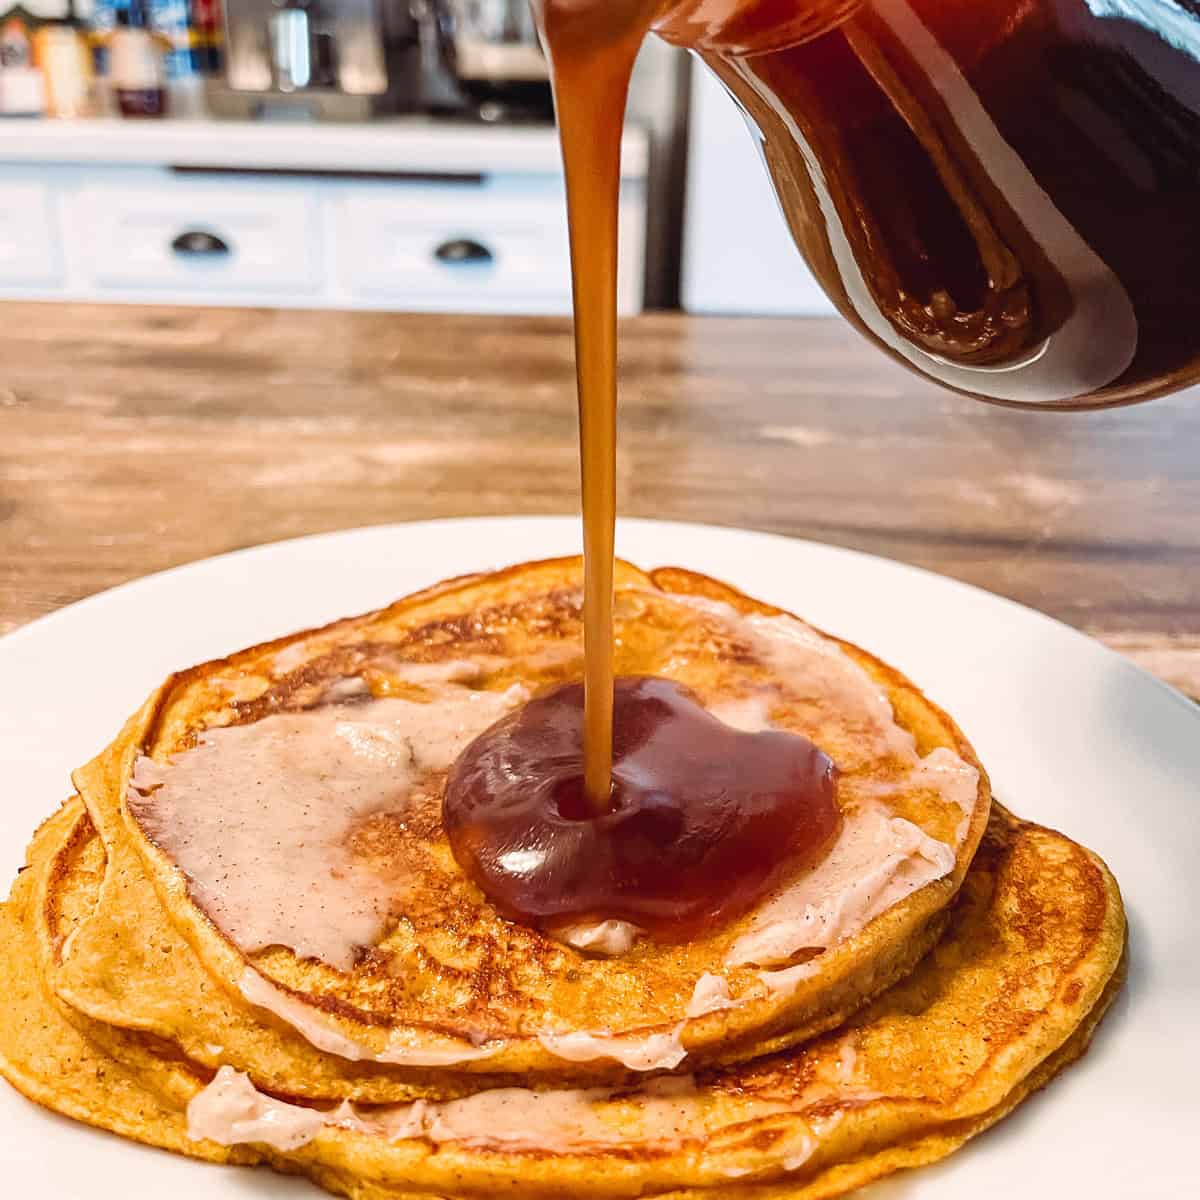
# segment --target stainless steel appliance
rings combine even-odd
[[[389,17],[399,15],[411,22],[406,5],[400,15],[387,0],[224,0],[227,47],[224,85],[215,85],[208,94],[210,108],[218,117],[287,116],[351,120],[368,118],[377,107],[393,107],[384,100],[393,89],[387,58]]]
[[[517,119],[551,119],[553,114],[547,63],[542,52],[529,0],[448,0],[451,23],[451,62],[458,84],[481,118],[486,120]]]

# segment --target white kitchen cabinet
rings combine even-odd
[[[509,178],[459,186],[417,185],[402,189],[381,185],[342,186],[330,194],[337,280],[348,302],[406,308],[410,295],[420,295],[423,307],[448,311],[569,312],[571,293],[564,192],[560,185]],[[632,313],[641,308],[638,268],[645,215],[640,191],[625,185],[622,207],[620,309]]]
[[[72,189],[63,234],[70,254],[79,265],[87,282],[101,295],[135,290],[193,292],[198,296],[293,289],[312,294],[321,285],[322,259],[318,213],[319,198],[308,190],[275,186],[258,181],[210,183],[161,176],[156,172],[136,168],[110,173],[108,178]]]
[[[477,188],[440,192],[435,188],[414,188],[399,195],[384,186],[378,189],[345,189],[334,199],[338,268],[342,285],[350,295],[402,301],[409,291],[418,291],[432,302],[454,310],[469,302],[486,309],[560,304],[570,293],[565,228],[558,217],[564,202],[561,192],[543,191],[531,196]]]
[[[62,278],[62,264],[54,211],[54,195],[50,186],[40,180],[19,175],[7,178],[0,173],[0,288],[54,286]]]
[[[9,122],[0,127],[0,297],[439,311],[569,313],[571,293],[564,190],[553,129],[497,129],[397,123],[374,126],[278,128],[250,123]],[[624,314],[642,309],[648,154],[645,135],[634,129],[626,135],[622,175],[619,307]]]

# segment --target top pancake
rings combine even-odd
[[[403,811],[374,822],[351,850],[403,868],[403,892],[380,939],[347,964],[333,965],[280,945],[246,951],[216,926],[210,902],[161,850],[162,830],[145,829],[127,801],[138,757],[165,763],[193,747],[205,730],[245,725],[351,698],[346,681],[364,680],[373,694],[422,704],[442,704],[448,685],[497,698],[516,683],[527,694],[581,675],[579,561],[563,559],[449,582],[369,615],[250,649],[173,677],[136,713],[113,745],[75,778],[112,863],[120,855],[126,884],[136,891],[139,871],[154,887],[140,891],[143,909],[157,901],[165,928],[186,940],[200,978],[216,979],[226,1007],[264,1019],[244,993],[286,1019],[266,1023],[240,1056],[210,1055],[277,1086],[291,1078],[292,1094],[388,1100],[434,1069],[453,1073],[586,1075],[733,1059],[796,1042],[832,1026],[909,969],[937,934],[936,919],[957,891],[987,822],[989,789],[982,769],[965,806],[929,785],[929,770],[868,735],[862,714],[786,675],[739,622],[742,617],[793,620],[712,580],[669,568],[648,574],[617,564],[617,672],[665,676],[686,685],[719,714],[757,706],[776,728],[802,733],[828,752],[840,768],[839,799],[845,812],[878,805],[945,849],[945,871],[797,969],[784,960],[730,962],[734,945],[758,928],[755,911],[683,946],[645,940],[612,959],[583,954],[539,931],[501,918],[453,862],[440,823],[442,772],[427,773],[405,798]],[[821,652],[847,656],[885,698],[921,759],[940,750],[978,769],[974,754],[952,721],[900,675],[861,650],[827,638]],[[129,989],[103,1015],[115,1023],[186,1038],[185,1021],[160,1029],[139,989]],[[697,985],[706,974],[725,981],[732,1006],[687,1016]],[[315,1087],[292,1025],[339,1063]],[[188,1053],[205,1063],[203,1018],[190,1033]]]

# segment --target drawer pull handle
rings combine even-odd
[[[171,248],[175,254],[187,257],[219,257],[231,254],[230,245],[217,235],[201,230],[189,230],[180,234],[171,241]]]
[[[447,265],[471,264],[476,265],[490,264],[495,256],[485,245],[471,239],[461,238],[446,241],[437,247],[434,253],[437,260]]]

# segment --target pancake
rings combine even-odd
[[[0,1017],[0,1070],[40,1103],[154,1144],[199,1154],[219,1152],[211,1141],[191,1141],[190,1132],[230,1130],[222,1089],[242,1098],[241,1116],[275,1114],[253,1132],[283,1145],[251,1147],[280,1169],[305,1172],[331,1190],[367,1200],[492,1196],[519,1187],[522,1195],[669,1196],[737,1200],[833,1197],[887,1173],[940,1158],[998,1119],[1082,1052],[1120,983],[1126,925],[1116,883],[1097,857],[1057,833],[1017,820],[997,806],[939,946],[909,976],[838,1029],[795,1049],[753,1063],[710,1069],[690,1078],[661,1078],[631,1090],[485,1092],[450,1104],[317,1109],[257,1095],[247,1080],[226,1069],[217,1077],[168,1061],[144,1038],[109,1030],[115,1063],[63,1021],[36,975],[42,952],[76,928],[87,875],[96,878],[99,855],[77,804],[43,828],[10,902],[0,909],[0,947],[17,969],[10,1004]],[[50,886],[63,873],[76,879],[64,890]],[[295,1113],[309,1124],[296,1142]]]
[[[95,854],[74,855],[73,848],[86,846],[90,829],[81,804],[75,799],[44,823],[32,841],[27,858],[32,867],[18,876],[8,901],[0,905],[0,955],[5,981],[5,1003],[0,1006],[0,1075],[31,1100],[72,1119],[115,1132],[127,1138],[208,1161],[223,1163],[253,1163],[262,1157],[249,1147],[226,1147],[189,1138],[178,1108],[148,1083],[148,1062],[130,1068],[99,1051],[66,1016],[46,985],[37,943],[37,904],[45,889],[50,870],[70,863],[77,872],[85,873],[100,864]],[[57,910],[56,925],[65,937],[79,918],[69,904]]]
[[[514,1078],[615,1082],[633,1072],[686,1069],[743,1059],[800,1042],[834,1026],[910,970],[933,943],[986,825],[990,795],[986,776],[955,723],[900,675],[871,656],[712,580],[673,568],[648,574],[617,564],[617,670],[623,674],[656,674],[684,684],[728,724],[804,733],[835,759],[847,834],[827,859],[843,876],[834,909],[802,904],[822,877],[795,880],[741,918],[683,945],[639,939],[609,958],[567,942],[580,931],[541,931],[505,920],[457,868],[440,825],[440,797],[447,761],[421,764],[411,746],[454,748],[428,721],[449,711],[468,733],[471,719],[493,718],[545,687],[577,677],[582,664],[579,561],[557,560],[449,582],[371,614],[260,646],[172,677],[134,716],[111,747],[76,775],[76,784],[107,850],[108,868],[94,907],[52,973],[57,995],[93,1019],[164,1038],[201,1069],[230,1064],[266,1088],[303,1098],[378,1102],[448,1094]],[[377,937],[360,939],[351,958],[340,925],[322,943],[286,945],[314,934],[289,911],[308,894],[294,882],[296,855],[252,863],[257,891],[280,890],[274,907],[245,938],[234,927],[246,910],[179,867],[170,844],[180,822],[195,822],[188,836],[209,837],[232,788],[173,785],[207,755],[223,771],[241,771],[236,755],[269,736],[328,736],[331,723],[379,739],[370,715],[381,703],[425,733],[407,743],[418,769],[401,811],[377,811],[345,841],[360,858],[346,867],[356,886],[383,862],[404,868]],[[891,866],[867,898],[854,885],[886,850]],[[243,836],[257,845],[295,824],[293,814]],[[358,929],[372,916],[354,908],[361,889],[336,898]],[[175,789],[173,825],[154,811]],[[239,836],[236,826],[223,831],[222,851]]]

